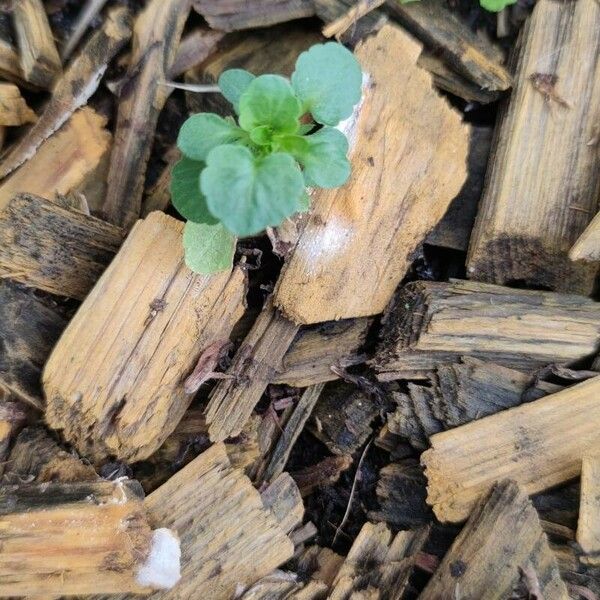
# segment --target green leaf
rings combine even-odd
[[[271,144],[272,140],[272,132],[271,128],[265,125],[264,125],[253,128],[250,132],[250,139],[256,144],[262,146],[267,146]]]
[[[235,124],[212,113],[199,113],[192,116],[185,121],[179,132],[177,144],[182,153],[189,158],[198,161],[205,161],[208,154],[214,147],[240,139],[244,134]]]
[[[184,225],[183,242],[186,265],[194,272],[202,274],[210,274],[231,269],[235,247],[235,237],[220,223],[210,225],[203,223],[194,223],[189,221]]]
[[[309,145],[307,141],[307,138],[299,135],[283,135],[276,138],[277,147],[279,151],[286,152],[295,157],[304,155],[308,150]]]
[[[353,54],[342,45],[334,42],[315,45],[300,55],[296,63],[296,67],[291,79],[293,87],[304,108],[309,111],[317,122],[328,125],[334,125],[351,116],[354,105],[358,103],[361,96],[362,74],[360,66]]]
[[[297,157],[304,168],[307,179],[322,188],[333,188],[343,185],[349,177],[351,169],[350,164],[347,158],[348,144],[346,136],[337,129],[330,127],[324,127],[317,132],[304,138],[307,142],[307,149],[305,153]]]
[[[291,156],[281,153],[275,153],[256,160],[246,147],[234,145],[225,145],[216,148],[209,154],[206,167],[200,176],[201,188],[205,195],[210,212],[221,220],[227,229],[239,236],[246,236],[258,233],[268,226],[277,226],[286,218],[298,211],[302,203],[302,196],[304,189],[303,177],[297,165]]]
[[[206,165],[202,162],[192,160],[183,156],[174,166],[171,173],[171,181],[170,185],[171,201],[174,206],[177,210],[185,219],[198,223],[214,224],[218,222],[210,213],[207,206],[205,198],[200,189],[200,174]]]
[[[499,12],[509,5],[514,4],[517,0],[480,0],[480,5],[485,9],[491,12]]]
[[[276,75],[261,75],[251,82],[242,95],[239,102],[240,116],[239,121],[242,128],[248,131],[260,126],[266,126],[278,133],[294,133],[298,130],[301,107],[289,82],[283,77]]]
[[[235,111],[239,114],[239,101],[241,96],[250,84],[255,78],[253,74],[243,69],[230,69],[222,72],[218,80],[218,85],[221,90],[222,94],[234,107]]]

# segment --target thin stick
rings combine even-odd
[[[372,437],[365,447],[362,454],[358,464],[357,469],[355,474],[347,507],[341,523],[336,529],[333,539],[332,546],[336,544],[335,543],[339,534],[346,522],[350,512],[357,483],[361,468],[367,452],[372,442]]]
[[[70,37],[67,41],[61,52],[61,58],[64,63],[72,53],[84,34],[91,22],[102,9],[108,0],[89,0],[79,14],[73,28],[73,31]]]
[[[187,84],[169,81],[158,81],[159,85],[161,85],[172,88],[201,93],[217,93],[221,91],[218,85],[206,84]]]
[[[322,31],[323,36],[329,38],[334,36],[338,37],[357,22],[361,18],[373,10],[384,4],[385,0],[361,0],[348,11],[324,27]]]

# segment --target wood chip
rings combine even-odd
[[[452,279],[451,283],[431,282],[415,282],[407,285],[396,296],[386,312],[379,350],[373,362],[381,380],[404,378],[423,378],[439,364],[456,362],[461,356],[466,355],[520,370],[530,370],[552,363],[568,363],[593,355],[600,340],[600,305],[583,296],[524,290]]]
[[[123,234],[119,228],[79,211],[69,209],[39,197],[28,194],[19,194],[0,209],[0,275],[61,296],[83,299],[111,260],[122,242]]]
[[[558,4],[550,0],[543,0],[536,4],[520,48],[514,87],[509,103],[502,113],[496,130],[491,165],[473,234],[467,264],[469,276],[474,279],[504,284],[522,282],[527,285],[560,291],[589,294],[593,287],[598,265],[570,262],[568,251],[597,212],[600,187],[600,155],[594,146],[587,145],[600,121],[600,104],[598,90],[600,83],[600,6],[596,0],[585,0],[576,3]],[[529,79],[534,73],[549,74],[556,78],[555,93],[571,106],[563,106],[542,94]]]
[[[438,600],[452,594],[455,598],[485,600],[510,598],[521,577],[521,572],[531,569],[540,587],[541,595],[536,596],[545,600],[566,600],[570,597],[560,577],[557,564],[541,526],[536,512],[526,494],[514,481],[504,481],[494,487],[488,497],[482,499],[475,507],[470,517],[419,598],[423,600]]]
[[[107,68],[109,62],[126,43],[131,35],[130,26],[130,16],[128,10],[123,7],[117,7],[110,12],[102,28],[93,35],[56,84],[51,98],[37,121],[11,150],[0,164],[0,178],[4,177],[32,157],[43,142],[63,125],[76,110],[85,105],[98,86]]]
[[[582,463],[581,480],[581,502],[577,530],[577,540],[585,553],[589,554],[600,553],[600,461],[598,455],[591,454],[583,457]]]
[[[24,124],[33,122],[37,119],[36,115],[23,98],[19,89],[16,85],[9,83],[0,83],[0,126],[19,126]]]
[[[596,261],[600,260],[600,212],[592,220],[574,244],[569,252],[569,257],[571,260]]]
[[[45,368],[43,380],[47,402],[46,420],[51,427],[61,430],[65,438],[84,455],[97,462],[111,454],[128,461],[141,460],[152,454],[175,428],[193,398],[184,392],[184,382],[206,347],[217,340],[227,338],[243,311],[246,287],[245,274],[239,269],[208,276],[194,274],[184,264],[181,237],[184,224],[160,212],[155,212],[134,227],[117,255],[83,303],[55,348]]]
[[[589,380],[538,400],[473,422],[455,429],[434,435],[431,439],[432,448],[421,455],[428,481],[428,501],[440,521],[459,521],[466,518],[478,500],[489,491],[495,480],[508,477],[518,482],[528,494],[546,490],[580,475],[582,458],[600,443],[600,376]]]
[[[61,72],[62,66],[50,27],[42,0],[20,0],[13,4],[13,11],[15,30],[19,48],[22,72],[26,80],[36,86],[47,89],[51,88],[53,84]]]
[[[190,0],[152,0],[136,18],[133,34],[133,49],[126,81],[121,90],[113,150],[111,154],[107,191],[102,214],[109,221],[129,229],[140,215],[144,181],[159,114],[170,93],[170,89],[162,84],[168,77],[188,14]]]
[[[355,55],[370,78],[357,114],[356,129],[351,146],[352,175],[348,184],[336,190],[318,190],[313,197],[313,207],[307,224],[278,281],[274,302],[288,318],[302,324],[377,314],[382,311],[408,268],[414,250],[443,215],[453,197],[458,193],[465,179],[468,133],[459,116],[432,88],[430,76],[415,65],[421,46],[399,29],[386,25],[379,33],[358,47]],[[377,191],[365,196],[365,189]]]

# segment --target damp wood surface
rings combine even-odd
[[[376,36],[368,39],[357,48],[356,55],[368,77],[362,101],[357,110],[356,122],[350,137],[352,172],[349,182],[337,190],[319,190],[312,196],[313,207],[307,223],[278,280],[274,302],[289,319],[302,324],[377,314],[383,310],[408,267],[412,253],[445,212],[451,199],[457,194],[465,180],[468,132],[457,114],[432,88],[430,76],[415,65],[421,46],[401,30],[386,24]],[[397,98],[398,102],[390,103],[389,97]],[[418,111],[419,119],[411,118]],[[425,129],[419,125],[428,122]]]
[[[135,226],[115,258],[86,298],[56,346],[45,368],[43,382],[47,403],[46,420],[84,455],[97,461],[111,454],[130,461],[145,458],[158,448],[175,427],[192,400],[192,396],[184,391],[184,381],[207,346],[217,341],[227,341],[232,328],[242,314],[246,287],[244,273],[239,269],[210,276],[195,275],[184,265],[181,239],[182,223],[162,213],[154,212]]]
[[[600,7],[595,0],[584,0],[567,4],[551,0],[543,0],[537,4],[522,36],[522,43],[516,59],[516,74],[512,94],[499,115],[486,184],[469,249],[467,271],[470,278],[502,284],[517,282],[552,290],[591,294],[598,265],[570,261],[569,250],[597,212],[600,195],[600,157],[595,142],[600,114]]]
[[[94,217],[30,194],[18,194],[0,210],[0,276],[61,296],[83,299],[109,263],[120,246],[123,236],[121,229]]]
[[[481,496],[487,493],[496,480],[504,478],[514,479],[529,494],[540,492],[580,476],[583,457],[594,449],[600,441],[598,426],[600,419],[600,376],[532,402],[473,422],[430,437],[431,447],[421,457],[428,481],[428,501],[440,521],[460,521],[465,519]]]
[[[600,341],[600,304],[584,296],[516,289],[489,284],[458,280],[447,282],[413,282],[401,289],[386,311],[378,352],[372,362],[381,380],[426,377],[428,372],[441,364],[454,362],[462,355],[491,361],[504,366],[524,370],[532,369],[551,363],[571,363],[594,355]]]
[[[503,600],[510,597],[520,580],[523,572],[533,572],[545,600],[567,600],[570,596],[564,583],[560,577],[557,563],[535,510],[526,494],[515,482],[505,481],[496,485],[488,496],[482,498],[474,508],[471,515],[419,598],[423,600],[438,600],[446,597],[450,598],[452,593],[464,600]]]

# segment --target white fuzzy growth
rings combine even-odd
[[[181,551],[178,538],[172,531],[166,528],[160,528],[152,531],[152,541],[150,555],[138,572],[136,579],[137,583],[141,586],[156,589],[170,589],[181,579],[180,566]]]
[[[349,117],[338,124],[336,128],[346,135],[349,144],[350,152],[353,149],[356,139],[358,120],[365,98],[371,85],[371,77],[367,74],[363,72],[362,77],[362,93],[361,98],[357,104],[355,105],[352,113]]]

